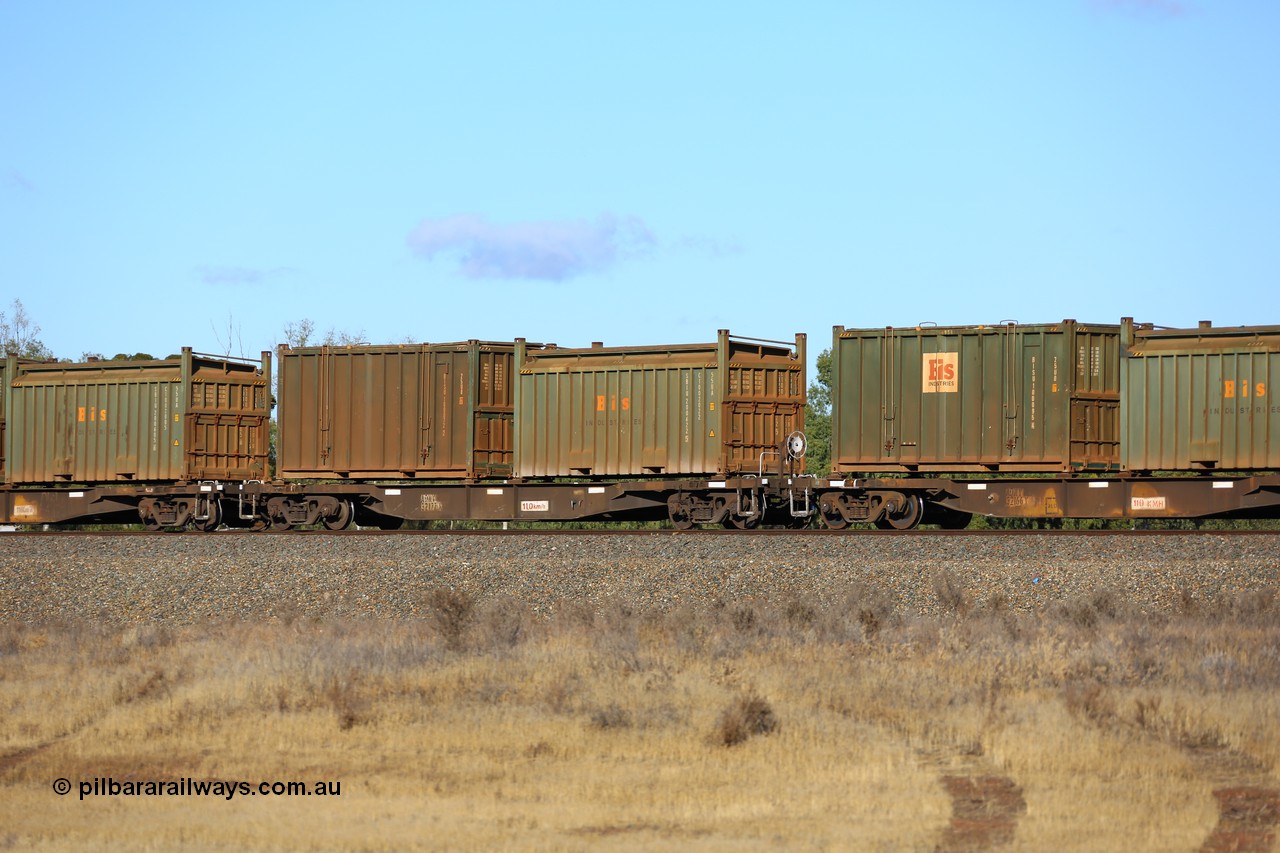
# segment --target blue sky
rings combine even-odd
[[[812,353],[830,344],[831,327],[1062,320],[1113,322],[1126,315],[1164,325],[1280,323],[1280,4],[1264,0],[1014,0],[983,2],[702,3],[436,2],[402,3],[115,3],[0,0],[0,300],[20,297],[55,354],[197,351],[257,355],[300,319],[381,342],[527,338],[569,345],[710,341],[718,328],[769,339],[809,333]]]

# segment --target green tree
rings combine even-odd
[[[829,473],[831,460],[831,363],[832,353],[830,347],[821,352],[817,359],[817,377],[809,384],[805,414],[805,429],[808,445],[806,456],[806,470],[811,473],[822,475]]]
[[[41,329],[27,313],[21,301],[15,297],[10,307],[10,313],[0,310],[0,344],[3,344],[4,354],[15,354],[23,358],[49,360],[53,358],[53,352],[38,339]]]
[[[317,338],[315,321],[305,318],[297,322],[285,324],[283,331],[284,339],[280,342],[292,348],[311,346],[354,346],[367,344],[363,330],[354,334],[346,331],[338,331],[331,327],[323,336]]]

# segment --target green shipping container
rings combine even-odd
[[[524,477],[630,476],[719,476],[779,471],[781,449],[790,433],[802,430],[805,398],[805,335],[797,335],[794,344],[736,337],[721,329],[716,342],[667,346],[564,348],[550,347],[531,353],[517,340],[516,432],[515,439],[517,476]]]
[[[7,395],[4,391],[6,386],[5,378],[8,374],[9,365],[11,362],[16,366],[41,363],[30,359],[18,358],[14,359],[7,359],[0,361],[0,484],[8,483],[5,459],[7,448],[5,443],[6,421],[6,409]]]
[[[1130,471],[1280,470],[1280,405],[1275,398],[1275,382],[1280,380],[1280,326],[1213,327],[1207,322],[1194,329],[1159,329],[1122,320],[1124,354],[1122,380],[1123,402],[1123,466]]]
[[[280,348],[278,352],[279,398],[278,474],[294,478],[422,478],[445,479],[510,477],[512,469],[512,386],[514,343],[470,341],[457,343]]]
[[[832,471],[837,474],[881,472],[1106,471],[1119,467],[1119,326],[1083,326],[1071,319],[1058,324],[854,329],[834,328],[832,358]]]
[[[179,357],[150,361],[100,361],[81,363],[22,363],[11,357],[5,369],[5,454],[9,484],[144,482],[262,479],[267,475],[270,404],[270,355],[264,352],[261,363],[197,354],[185,347]]]

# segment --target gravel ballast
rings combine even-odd
[[[189,623],[270,618],[401,618],[422,616],[427,595],[441,587],[464,591],[480,601],[506,595],[545,613],[567,603],[596,610],[620,606],[651,612],[751,599],[779,602],[796,598],[827,603],[859,596],[873,597],[907,614],[935,615],[955,606],[957,595],[974,608],[992,604],[1028,612],[1104,592],[1138,612],[1177,611],[1189,607],[1228,607],[1245,596],[1274,591],[1280,580],[1280,535],[1078,535],[1061,533],[1017,536],[841,535],[590,534],[565,536],[531,534],[334,536],[221,533],[209,535],[98,536],[3,536],[0,540],[0,614],[5,620],[28,622],[55,619]]]

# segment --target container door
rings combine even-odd
[[[472,381],[476,389],[473,403],[473,446],[469,476],[507,476],[511,475],[513,434],[513,411],[510,382],[510,374],[513,358],[510,352],[479,350],[474,356],[476,367],[472,367]]]
[[[1119,451],[1118,428],[1120,413],[1120,406],[1117,400],[1077,398],[1071,402],[1071,460],[1077,467],[1094,468],[1110,468],[1115,466]]]
[[[786,365],[763,361],[759,363],[730,364],[721,421],[724,425],[721,469],[725,471],[764,474],[779,470],[782,463],[780,456],[783,441],[793,431],[802,429],[802,407],[799,402],[802,374]],[[715,375],[708,370],[705,375],[709,385],[705,399],[699,399],[695,429],[700,428],[707,439],[706,462],[711,460],[715,445]]]
[[[236,381],[229,378],[223,381],[207,380],[192,383],[188,412],[185,419],[183,440],[187,447],[187,476],[192,479],[256,479],[265,476],[269,426],[266,414],[265,387]]]
[[[188,415],[186,426],[191,468],[189,476],[194,479],[262,479],[266,471],[266,450],[269,440],[269,423],[262,414],[204,414]]]
[[[1074,467],[1110,469],[1118,467],[1120,454],[1120,367],[1121,355],[1119,335],[1112,329],[1078,329],[1075,336],[1077,371],[1073,388],[1071,445],[1069,459]]]
[[[426,468],[438,470],[448,468],[455,431],[452,414],[454,407],[453,399],[456,391],[452,386],[453,378],[447,354],[431,358],[435,365],[433,370],[434,394],[430,399],[435,403],[429,422],[429,433],[428,456]]]

